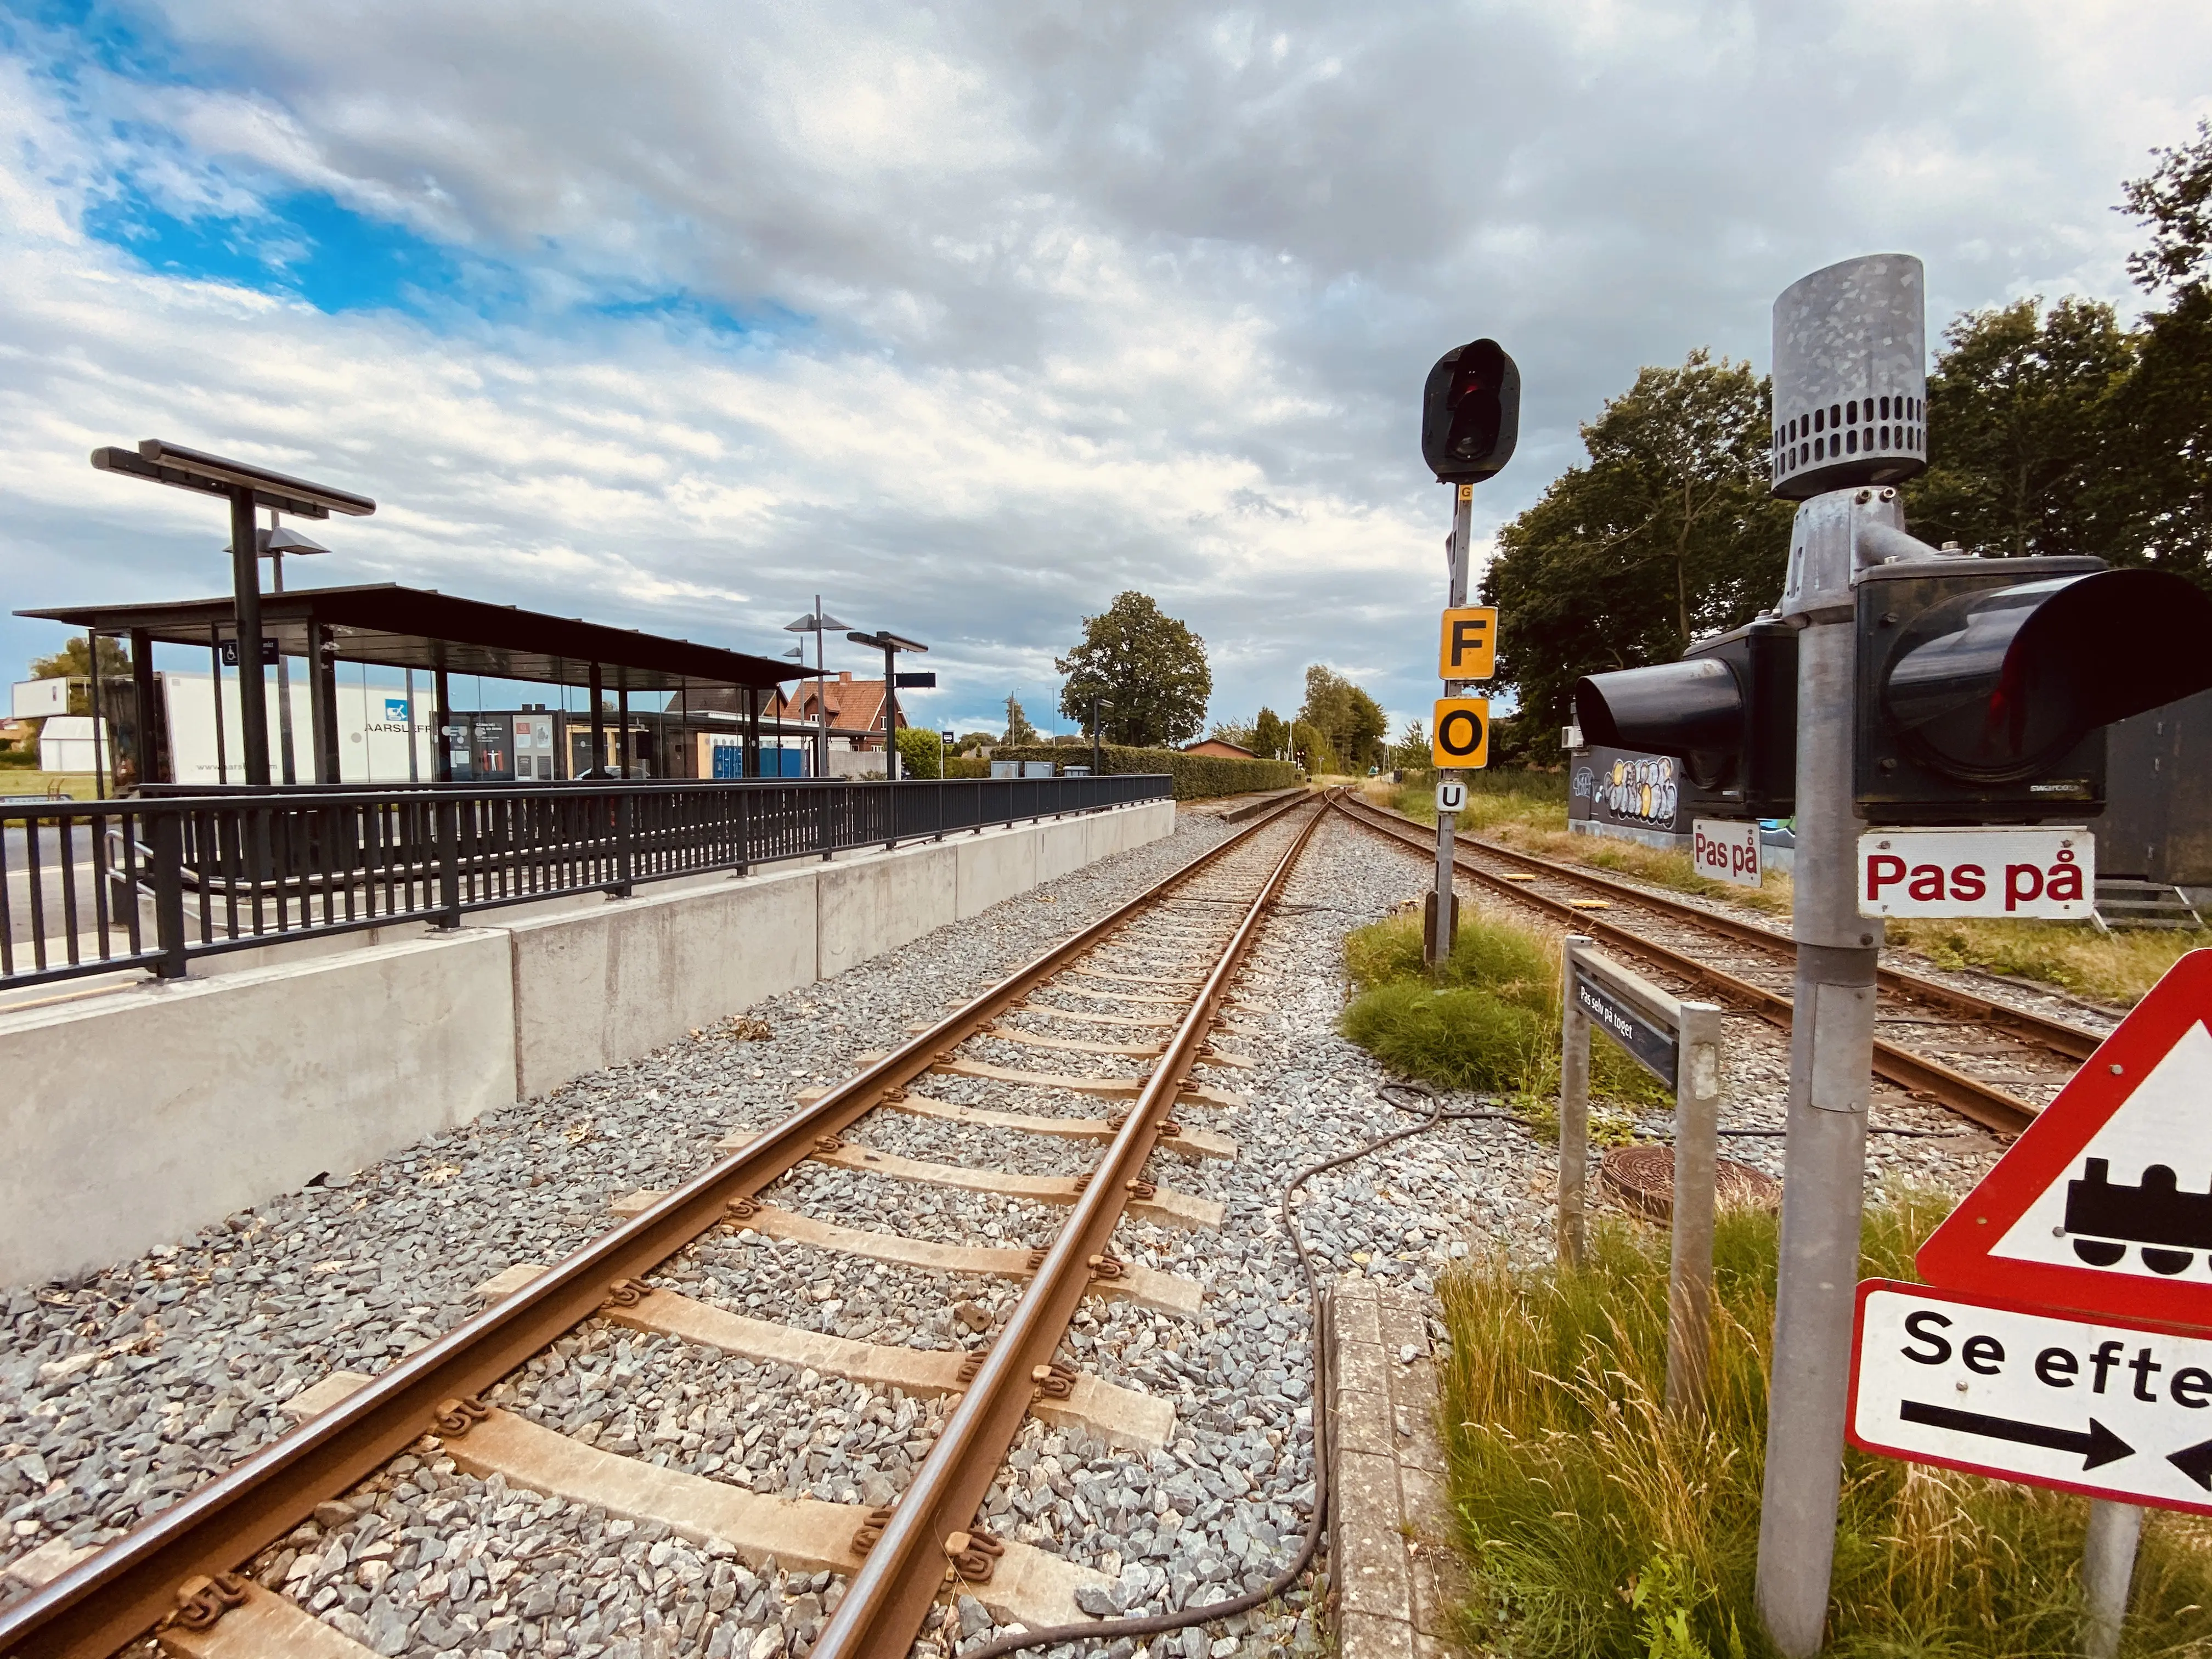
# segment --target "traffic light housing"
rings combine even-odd
[[[1520,375],[1511,358],[1492,340],[1484,337],[1444,353],[1430,372],[1425,386],[1421,435],[1422,455],[1439,482],[1455,484],[1481,482],[1497,474],[1510,460],[1517,441]]]
[[[1953,824],[2082,821],[2105,806],[2105,726],[2212,686],[2212,596],[2178,575],[2148,569],[2108,569],[2095,557],[1904,559],[1862,569],[1853,589],[1857,635],[1853,788],[1861,813],[1871,823]]]
[[[1771,617],[1760,620],[1696,644],[1677,662],[1589,676],[1577,681],[1572,693],[1576,720],[1586,742],[1680,757],[1692,805],[1715,816],[1743,818],[1787,817],[1793,811],[1796,768],[1797,630]]]

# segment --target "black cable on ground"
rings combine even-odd
[[[1297,1558],[1261,1588],[1224,1601],[1170,1613],[1105,1620],[1010,1633],[965,1650],[953,1647],[960,1659],[994,1659],[1025,1650],[1077,1642],[1140,1638],[1199,1626],[1250,1611],[1289,1590],[1312,1564],[1325,1531],[1329,1498],[1328,1468],[1328,1354],[1334,1316],[1291,1210],[1291,1199],[1310,1177],[1369,1156],[1447,1121],[1480,1120],[1520,1121],[1503,1112],[1446,1112],[1441,1097],[1423,1084],[1387,1083],[1377,1092],[1399,1110],[1416,1109],[1391,1097],[1392,1089],[1427,1096],[1435,1103],[1423,1121],[1396,1130],[1346,1152],[1312,1164],[1295,1176],[1282,1191],[1279,1208],[1279,1222],[1293,1245],[1309,1292],[1314,1340],[1313,1444],[1315,1494],[1311,1516]]]

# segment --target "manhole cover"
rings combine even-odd
[[[1655,1221],[1670,1220],[1674,1183],[1672,1148],[1663,1146],[1643,1145],[1607,1150],[1601,1160],[1599,1175],[1605,1190],[1626,1209]],[[1716,1193],[1718,1207],[1776,1207],[1780,1200],[1781,1184],[1753,1167],[1725,1158],[1716,1160]]]

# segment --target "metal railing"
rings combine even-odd
[[[622,897],[644,884],[908,841],[1169,797],[1170,779],[1151,775],[885,781],[779,781],[240,789],[193,795],[166,790],[118,801],[0,801],[0,990],[137,968],[179,978],[193,957],[405,922],[453,928],[470,913],[593,891]]]

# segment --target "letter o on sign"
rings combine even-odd
[[[1487,698],[1457,697],[1436,701],[1432,732],[1432,762],[1439,769],[1477,769],[1486,766],[1489,722]]]

